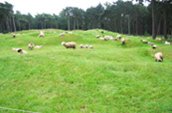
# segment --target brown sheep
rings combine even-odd
[[[162,62],[163,60],[163,56],[162,52],[159,52],[155,53],[154,57],[156,62]]]
[[[62,42],[61,45],[62,45],[68,49],[68,48],[72,48],[75,49],[76,47],[76,43],[74,42]]]

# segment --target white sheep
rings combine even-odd
[[[165,41],[165,45],[170,45],[171,43],[167,41]]]
[[[34,47],[35,49],[39,49],[43,47],[42,45],[35,45]]]
[[[84,48],[86,47],[82,44],[80,44],[80,48]]]
[[[155,45],[151,42],[146,43],[151,46]]]
[[[157,47],[157,45],[153,44],[152,47],[152,49],[156,49]]]
[[[148,41],[143,39],[140,41],[145,44],[148,44]]]
[[[21,48],[12,48],[12,50],[18,52],[20,54],[27,54],[27,51],[26,51]]]
[[[12,37],[15,38],[16,36],[16,34],[14,33],[12,33]]]
[[[105,40],[104,37],[100,37],[99,39],[101,40]]]
[[[64,37],[66,33],[64,32],[59,34],[60,37]]]
[[[61,45],[62,45],[68,49],[68,48],[72,48],[75,49],[76,47],[76,43],[74,42],[62,42]]]
[[[162,52],[159,52],[155,53],[154,57],[156,62],[162,62],[163,60],[163,56]]]
[[[42,31],[40,31],[39,35],[40,39],[41,37],[44,38],[45,36],[44,32]]]
[[[116,38],[120,40],[122,37],[120,34],[119,35],[118,34]]]
[[[121,40],[121,44],[124,45],[126,44],[126,41],[123,37]]]
[[[96,35],[96,38],[100,38],[101,36],[100,35]]]
[[[93,49],[93,45],[89,45],[88,47],[89,49]]]
[[[28,45],[28,49],[32,50],[34,48],[34,44],[33,43],[29,43]]]

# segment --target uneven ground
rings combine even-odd
[[[121,46],[120,42],[106,41],[102,41],[95,38],[96,35],[101,34],[99,30],[79,31],[73,31],[73,34],[68,34],[63,37],[65,38],[60,38],[59,34],[63,32],[62,30],[45,30],[46,38],[38,38],[39,30],[32,30],[28,31],[17,32],[17,38],[13,39],[10,34],[0,34],[0,107],[4,107],[46,113],[172,113],[172,46],[167,46],[160,42],[153,41],[159,46],[158,50],[153,50],[147,45],[140,43],[140,37],[128,36],[123,36],[129,39],[126,46]],[[78,44],[92,44],[95,49],[80,49],[78,46],[76,50],[66,49],[59,44],[63,41],[74,41]],[[164,63],[159,63],[155,62],[153,56],[156,51],[162,51],[165,57]],[[42,49],[28,50],[26,45],[30,42],[34,42],[36,44],[45,46]],[[19,47],[28,51],[28,55],[20,55],[10,49],[13,47]],[[18,113],[17,111],[5,110],[0,108],[0,113]],[[116,33],[105,31],[105,35],[111,35],[116,36]],[[152,41],[149,37],[142,37],[147,39]]]

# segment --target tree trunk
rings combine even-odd
[[[136,14],[136,35],[138,35],[138,28],[139,30],[138,25],[138,16]]]
[[[167,19],[166,10],[164,8],[163,13],[163,21],[164,19],[163,23],[164,21],[163,26],[163,30],[164,38],[167,39]]]
[[[160,35],[161,26],[161,22],[162,18],[161,16],[158,23],[157,34],[158,35]]]
[[[120,24],[120,29],[121,27],[120,32],[123,33],[123,26],[122,23],[123,25],[122,21],[123,22],[121,17]]]
[[[16,32],[16,27],[14,19],[14,15],[12,15],[12,19],[14,32]]]
[[[130,24],[130,16],[128,14],[128,33],[130,36],[131,32],[130,27],[131,29]]]
[[[76,22],[74,18],[74,23],[73,28],[75,31],[76,27]]]
[[[155,31],[156,26],[155,23],[156,25],[155,20],[156,20],[155,15],[155,2],[157,1],[153,0],[152,1],[152,38],[155,39],[156,37],[156,29]]]
[[[68,15],[68,22],[67,20],[68,26],[68,30],[70,30],[70,17]]]
[[[77,24],[77,29],[79,29],[79,24],[78,19],[76,20]]]

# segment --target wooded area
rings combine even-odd
[[[46,14],[38,14],[34,16],[30,14],[21,14],[18,10],[15,14],[13,10],[13,5],[7,2],[3,3],[0,3],[0,33],[13,32],[22,30],[35,29],[44,29],[51,28],[68,30],[83,29],[83,30],[99,28],[126,34],[141,35],[145,35],[149,34],[155,39],[157,35],[162,35],[166,38],[172,34],[172,4],[171,0],[146,0],[151,3],[147,7],[143,5],[143,0],[138,0],[138,4],[134,4],[130,1],[125,2],[120,0],[111,4],[109,3],[103,4],[105,5],[99,4],[98,6],[89,8],[85,11],[79,8],[75,7],[68,7],[62,10],[59,15],[52,14],[54,15]]]

